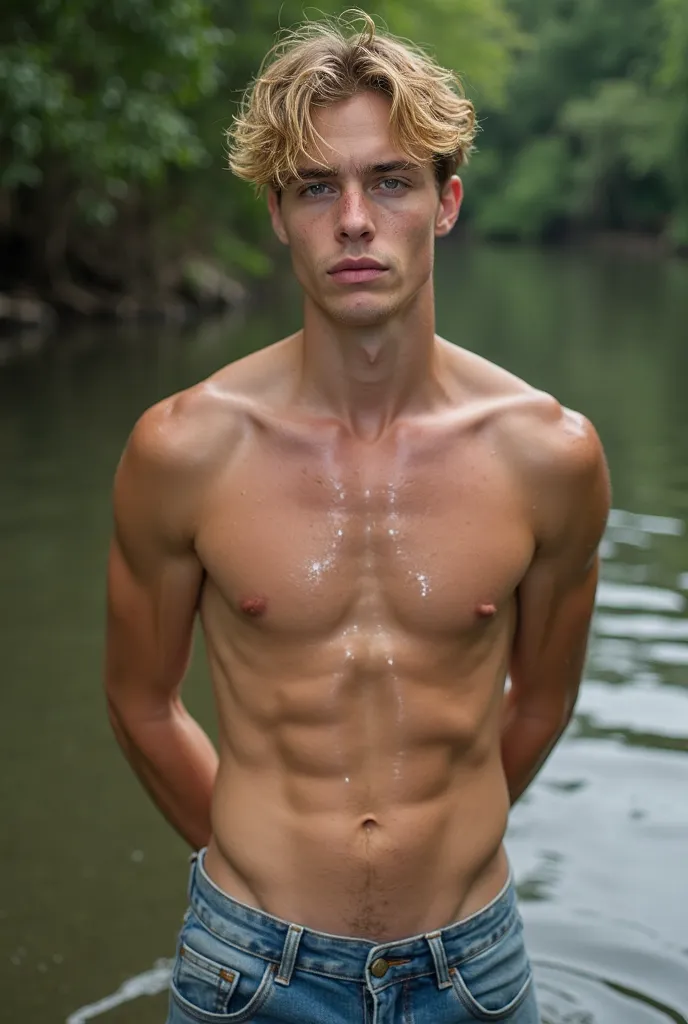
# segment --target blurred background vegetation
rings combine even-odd
[[[235,105],[280,27],[344,10],[346,5],[324,0],[314,9],[294,0],[139,0],[5,0],[0,20],[0,291],[31,291],[62,311],[134,315],[194,286],[194,276],[211,268],[246,279],[269,275],[274,251],[263,206],[226,168],[223,137]],[[378,0],[368,10],[395,32],[419,42],[460,73],[481,122],[478,149],[464,175],[468,190],[461,226],[482,237],[519,241],[556,241],[591,232],[624,232],[653,237],[674,251],[688,251],[688,3],[684,0]]]

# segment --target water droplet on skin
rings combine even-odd
[[[350,778],[349,777],[345,777],[345,782],[348,783],[350,782]]]
[[[320,582],[322,579],[326,571],[330,569],[333,563],[333,558],[329,555],[322,559],[311,562],[308,568],[307,575],[308,579],[312,582]]]
[[[430,586],[428,576],[424,574],[420,574],[416,573],[415,577],[420,584],[421,588],[421,597],[427,597],[430,592]]]
[[[394,663],[394,659],[390,657],[387,660],[388,665],[392,666]]]

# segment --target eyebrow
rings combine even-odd
[[[386,174],[400,171],[421,170],[420,165],[408,161],[399,160],[382,163],[354,166],[354,171],[363,177],[373,174]],[[339,176],[341,172],[340,168],[330,167],[306,167],[297,169],[298,177],[290,179],[289,183],[297,181],[317,181]]]

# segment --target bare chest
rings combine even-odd
[[[346,460],[253,450],[220,482],[204,511],[196,547],[212,584],[235,616],[271,631],[323,636],[355,623],[427,633],[460,633],[475,623],[476,614],[494,614],[512,596],[532,557],[533,545],[517,488],[505,467],[478,446],[458,453],[438,446],[406,456],[381,452],[375,457]]]

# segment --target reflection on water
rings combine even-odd
[[[662,676],[667,637],[688,662],[688,620],[683,616],[685,597],[676,590],[622,581],[637,578],[637,566],[623,562],[626,546],[642,549],[649,567],[655,563],[653,544],[657,535],[682,537],[683,522],[673,519],[630,515],[614,509],[605,535],[604,558],[584,684],[569,733],[513,815],[508,845],[517,876],[545,1024],[628,1024],[688,1020],[688,944],[686,937],[688,815],[688,685],[668,686]]]
[[[600,432],[610,463],[616,505],[602,547],[603,565],[584,688],[568,733],[512,816],[507,844],[517,879],[545,1024],[643,1024],[688,1021],[687,855],[688,845],[688,491],[688,345],[688,265],[581,253],[441,246],[437,266],[439,332],[482,353],[589,416]],[[5,866],[0,894],[0,986],[3,1012],[22,1024],[54,1021],[159,1024],[164,1017],[164,987],[185,902],[187,849],[156,813],[120,755],[107,724],[101,691],[104,561],[110,525],[109,491],[116,462],[136,416],[152,402],[205,376],[217,367],[296,328],[299,302],[288,292],[232,328],[209,324],[187,335],[144,329],[120,334],[89,329],[0,371],[0,601],[2,800],[5,827],[0,830],[0,856]],[[213,735],[213,716],[202,651],[197,648],[185,688],[186,704]]]

